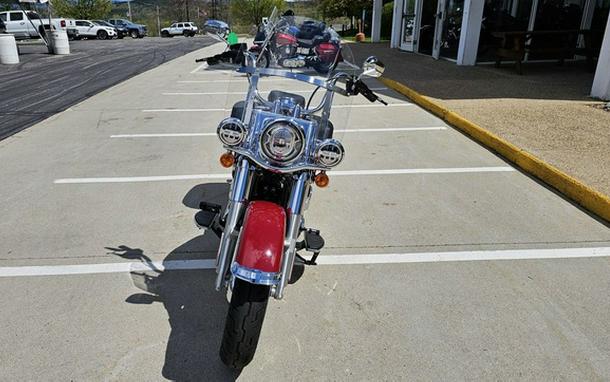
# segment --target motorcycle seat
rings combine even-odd
[[[297,39],[300,46],[307,48],[311,48],[321,43],[330,41],[331,37],[330,33],[322,33],[324,34],[314,36],[312,39]]]
[[[313,47],[313,39],[297,39],[298,43],[300,46],[305,48],[309,48]]]

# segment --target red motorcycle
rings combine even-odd
[[[278,18],[273,15],[268,19],[264,21],[255,38],[254,45],[248,50],[256,55],[260,67],[278,66],[289,69],[298,68],[313,68],[317,73],[326,74],[337,66],[342,60],[340,38],[337,33],[322,22],[284,14]]]
[[[296,282],[303,273],[305,265],[314,265],[324,243],[320,232],[305,225],[304,214],[309,205],[314,186],[321,188],[327,187],[329,183],[327,172],[339,165],[344,157],[344,147],[334,135],[334,126],[330,119],[335,93],[347,97],[360,94],[372,102],[384,102],[372,92],[362,80],[363,76],[379,76],[384,70],[383,64],[373,57],[366,60],[363,73],[354,65],[346,45],[341,53],[346,60],[326,76],[287,70],[281,67],[261,67],[256,65],[257,57],[248,52],[244,53],[245,63],[236,71],[248,76],[248,88],[245,99],[233,104],[231,116],[221,121],[217,128],[217,135],[226,150],[220,157],[221,165],[232,170],[231,185],[226,208],[205,202],[200,203],[201,210],[194,216],[198,227],[212,229],[221,238],[216,263],[217,276],[215,286],[218,291],[227,288],[232,292],[220,352],[221,360],[231,368],[240,369],[246,366],[254,356],[261,331],[269,298],[282,299],[288,285]],[[268,93],[258,89],[261,82],[265,82],[268,77],[300,83],[303,87],[312,86],[309,101],[298,90],[291,92],[273,90]],[[317,90],[322,90],[322,95],[316,99]]]

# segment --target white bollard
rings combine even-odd
[[[59,55],[65,55],[70,54],[70,49],[68,37],[67,32],[62,30],[54,31],[51,34],[53,50],[54,54]]]
[[[11,34],[0,34],[0,64],[19,64],[19,59],[18,52],[15,37]]]

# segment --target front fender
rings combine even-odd
[[[232,268],[234,275],[247,281],[268,284],[279,276],[284,246],[286,215],[284,208],[274,203],[265,201],[253,201],[247,207],[241,232],[235,264]]]

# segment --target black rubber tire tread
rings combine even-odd
[[[255,285],[236,278],[228,313],[220,351],[220,359],[229,367],[236,370],[240,370],[250,363],[254,356],[256,350],[262,327],[269,297],[269,286]]]

